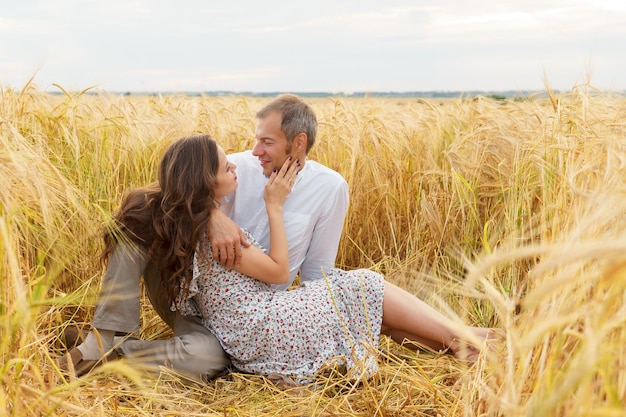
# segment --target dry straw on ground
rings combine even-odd
[[[0,103],[0,367],[0,409],[6,415],[26,415],[417,416],[557,416],[622,415],[626,399],[626,98],[581,85],[569,92],[514,101],[485,98],[447,100],[348,98],[309,99],[320,119],[319,139],[311,157],[341,172],[350,184],[351,202],[337,263],[344,268],[369,267],[385,273],[388,279],[419,295],[446,313],[476,325],[501,326],[507,330],[507,350],[485,353],[472,368],[443,353],[413,352],[382,338],[379,375],[355,387],[339,375],[321,378],[312,390],[281,390],[261,377],[233,373],[202,386],[186,383],[165,370],[154,377],[122,360],[111,363],[85,378],[65,379],[54,365],[54,357],[62,352],[55,338],[68,322],[89,322],[102,271],[98,263],[99,229],[129,188],[152,181],[160,154],[173,139],[201,131],[216,137],[229,152],[250,148],[254,141],[254,113],[267,99],[240,97],[141,97],[78,93],[47,94],[30,85],[19,91],[3,88]],[[168,337],[168,332],[143,299],[142,338]]]

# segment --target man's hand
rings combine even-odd
[[[212,247],[213,258],[218,260],[221,264],[228,268],[235,266],[239,266],[241,259],[241,246],[248,247],[250,244],[246,239],[240,227],[235,224],[231,219],[218,209],[216,209],[211,212],[209,223],[208,237]]]

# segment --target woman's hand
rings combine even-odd
[[[272,172],[264,188],[264,197],[269,224],[270,234],[269,250],[267,254],[253,246],[243,251],[241,264],[236,270],[257,279],[272,284],[285,284],[289,282],[290,276],[288,245],[283,219],[282,206],[293,186],[300,166],[299,161],[288,158],[284,163],[280,170]]]
[[[299,160],[293,161],[290,156],[284,163],[279,171],[274,171],[270,176],[264,190],[264,199],[267,207],[270,208],[273,206],[281,207],[291,190],[295,182],[297,173],[300,167]]]

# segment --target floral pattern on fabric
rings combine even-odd
[[[183,314],[201,316],[205,326],[217,337],[225,351],[230,355],[233,365],[242,371],[266,375],[277,374],[287,375],[302,383],[309,382],[321,368],[330,364],[346,366],[350,377],[354,379],[368,378],[378,371],[376,349],[381,328],[384,281],[382,275],[370,270],[345,271],[338,269],[327,271],[324,279],[307,282],[299,287],[288,291],[276,290],[271,285],[244,275],[234,270],[228,270],[212,257],[210,245],[205,238],[199,245],[193,263],[193,276],[186,299],[180,295],[174,306]],[[244,233],[249,242],[263,249],[245,229]]]

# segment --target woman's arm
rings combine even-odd
[[[295,180],[299,164],[287,160],[282,166],[280,171],[272,173],[264,189],[264,196],[269,223],[270,233],[270,242],[269,255],[264,253],[258,248],[251,246],[242,249],[241,262],[235,269],[244,274],[264,282],[272,284],[284,284],[289,282],[290,277],[288,245],[283,219],[283,204],[288,195]]]

